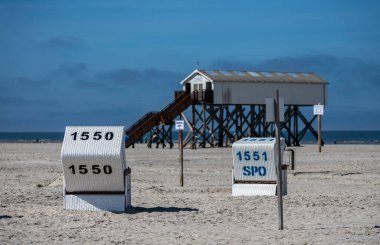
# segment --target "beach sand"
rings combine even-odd
[[[231,197],[231,169],[232,161],[231,148],[185,149],[184,154],[184,187],[179,187],[179,176],[178,149],[149,149],[144,145],[139,145],[134,149],[130,148],[126,149],[127,163],[132,169],[132,208],[128,213],[118,214],[107,212],[91,212],[63,210],[62,179],[62,167],[60,159],[61,144],[56,143],[38,144],[1,143],[0,148],[0,244],[40,243],[45,244],[61,243],[66,244],[98,243],[137,244],[334,244],[380,244],[380,145],[326,145],[321,153],[317,153],[317,146],[311,145],[295,148],[296,156],[296,169],[288,172],[288,195],[284,199],[284,231],[278,231],[277,206],[277,197]],[[288,162],[287,154],[284,162]]]

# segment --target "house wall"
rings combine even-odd
[[[326,105],[327,103],[327,84],[306,84],[284,83],[259,83],[237,82],[218,82],[213,84],[214,96],[214,104],[265,104],[265,97],[275,97],[275,91],[279,90],[280,97],[284,98],[285,105],[314,105],[320,103]]]
[[[206,82],[211,82],[211,80],[210,80],[205,77],[201,75],[195,75],[194,77],[190,79],[187,83],[190,83],[191,85],[191,92],[195,91],[194,90],[194,84],[202,84],[203,89],[206,89]],[[185,91],[186,89],[185,82],[183,85],[183,90]],[[213,82],[212,84],[212,89],[214,89]]]

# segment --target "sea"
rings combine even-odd
[[[322,137],[326,145],[327,144],[380,144],[380,131],[322,131]],[[64,136],[64,132],[0,132],[0,142],[19,143],[41,143],[54,142],[59,143],[63,141]],[[313,144],[318,143],[314,137],[311,133],[307,133],[303,139],[302,138],[301,144]],[[172,135],[173,141],[177,141],[178,135],[175,130]],[[184,135],[188,134],[184,131]]]

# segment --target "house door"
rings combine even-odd
[[[206,82],[206,89],[207,91],[212,90],[212,86],[211,82]]]
[[[186,91],[186,93],[190,93],[191,91],[191,83],[186,83],[185,87]]]

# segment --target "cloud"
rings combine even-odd
[[[117,69],[98,72],[93,72],[86,70],[87,75],[73,80],[74,87],[79,88],[87,88],[93,91],[98,90],[104,93],[122,94],[130,98],[142,98],[147,95],[150,99],[155,98],[170,99],[172,95],[172,91],[175,90],[182,89],[179,83],[186,74],[182,74],[168,71],[150,68],[151,69],[140,70],[125,68]]]
[[[44,44],[47,47],[65,49],[70,50],[74,50],[82,48],[86,46],[86,45],[85,41],[79,38],[72,36],[56,36],[58,37],[53,37],[47,40]]]
[[[40,98],[28,99],[23,97],[15,96],[6,96],[4,97],[0,97],[0,106],[26,106],[28,107],[33,105],[42,106],[47,106],[58,105],[59,103],[58,101],[49,99]]]
[[[73,86],[80,88],[102,88],[106,87],[106,84],[102,83],[98,81],[91,81],[81,80],[77,80],[73,83],[76,84]]]
[[[59,71],[70,76],[75,76],[79,74],[87,69],[87,65],[83,63],[78,63],[74,64],[65,64],[60,66]]]
[[[380,125],[380,103],[378,99],[378,92],[380,89],[380,64],[367,63],[357,59],[327,55],[307,55],[309,56],[289,57],[281,57],[265,60],[261,62],[248,62],[242,63],[229,60],[219,60],[215,62],[208,68],[213,69],[240,70],[265,71],[294,72],[314,72],[323,79],[329,81],[327,96],[328,94],[328,101],[325,118],[327,122],[327,127],[331,129],[379,129],[379,127],[373,125]]]
[[[246,70],[261,71],[259,70],[268,71],[291,72],[313,72],[326,73],[344,69],[348,71],[374,71],[380,67],[379,65],[366,63],[360,60],[352,58],[340,57],[328,55],[304,55],[306,56],[290,57],[278,57],[271,59],[264,60],[260,62],[237,62],[229,60],[228,61],[221,59],[213,63],[208,67],[211,69],[219,68],[220,69],[227,69]]]
[[[172,86],[179,85],[175,82],[179,82],[183,78],[183,74],[151,68],[143,70],[125,69],[121,69],[102,72],[98,73],[97,76],[98,79],[108,81],[115,84],[126,85],[130,86],[131,85],[137,86],[140,84],[145,84],[165,86],[167,85]]]
[[[318,55],[314,56],[287,57],[272,59],[260,63],[255,66],[259,69],[268,70],[272,69],[282,71],[296,71],[315,72],[322,76],[326,76],[332,80],[337,82],[345,86],[361,86],[365,85],[376,86],[380,86],[380,65],[367,63],[357,59],[351,58],[339,57],[327,55]]]
[[[219,59],[212,63],[208,66],[205,68],[212,70],[232,70],[251,71],[256,70],[252,67],[254,67],[254,63],[248,62],[242,62],[229,60]]]
[[[17,77],[11,81],[17,84],[17,85],[26,86],[39,86],[39,87],[48,85],[49,83],[50,85],[50,81],[46,79],[42,78],[43,79],[35,79],[23,76],[21,77]]]
[[[49,72],[47,76],[50,77],[62,76],[69,77],[73,78],[83,74],[88,70],[88,65],[84,63],[74,63],[70,64],[64,64],[59,66],[56,70]]]
[[[173,91],[181,88],[179,83],[186,74],[181,74],[164,70],[154,69],[137,70],[126,68],[101,71],[92,71],[85,63],[74,63],[62,65],[44,75],[35,78],[23,76],[7,78],[5,90],[0,89],[0,109],[10,126],[0,122],[0,130],[36,130],[42,128],[52,130],[62,130],[63,126],[68,124],[77,125],[129,125],[149,111],[158,111],[173,100]],[[20,122],[28,118],[28,126]],[[0,78],[0,86],[4,84]]]
[[[350,93],[354,93],[359,92],[354,90],[359,88],[363,89],[380,88],[380,65],[367,63],[353,58],[349,58],[326,55],[309,55],[311,56],[289,57],[281,57],[270,59],[257,63],[252,62],[244,63],[220,60],[212,64],[211,67],[217,67],[221,69],[251,70],[256,71],[268,71],[291,72],[313,72],[330,82],[330,86],[338,88]]]
[[[40,87],[38,88],[44,87],[52,83],[51,82],[51,81],[47,79],[43,78],[39,79],[36,79],[24,76],[18,76],[16,77],[4,78],[0,78],[0,86],[4,88],[15,87],[22,89],[34,87]]]

